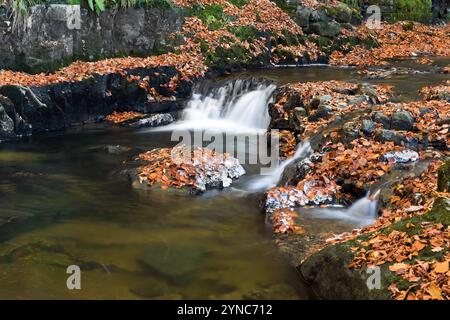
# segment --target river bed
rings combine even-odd
[[[245,166],[248,174],[224,191],[209,191],[200,196],[154,190],[134,189],[120,171],[129,167],[129,162],[140,151],[175,145],[168,132],[137,130],[101,125],[90,125],[69,130],[63,133],[49,134],[19,142],[0,144],[0,299],[240,299],[244,298],[301,299],[313,298],[307,288],[301,282],[297,273],[283,260],[274,244],[271,230],[264,222],[264,217],[259,208],[262,192],[246,190],[248,183],[259,173],[258,166]],[[366,81],[353,69],[309,67],[303,68],[262,70],[243,73],[232,77],[256,76],[273,79],[278,85],[288,82],[325,80]],[[396,76],[385,81],[377,80],[372,82],[394,84],[399,95],[407,99],[415,98],[418,89],[448,79],[448,75],[434,73]],[[68,290],[66,286],[66,267],[73,264],[79,265],[82,271],[81,290]],[[334,223],[328,221],[323,228],[324,220],[306,217],[313,231],[340,232],[353,229],[354,225],[338,223],[338,228],[329,227]],[[122,152],[106,147],[118,145],[131,149]],[[435,66],[444,65],[449,60],[437,60]]]

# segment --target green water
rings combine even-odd
[[[174,145],[167,134],[111,127],[94,126],[76,128],[67,132],[37,137],[20,142],[0,144],[0,299],[78,299],[229,299],[256,298],[305,299],[311,297],[296,273],[280,255],[274,245],[271,230],[264,224],[264,217],[259,208],[261,193],[242,192],[247,181],[257,173],[257,168],[247,167],[248,173],[228,190],[208,192],[201,196],[192,196],[156,190],[141,190],[133,188],[121,171],[130,167],[130,162],[139,151]],[[289,81],[338,80],[365,81],[352,69],[310,68],[249,72],[245,75],[265,76],[282,83]],[[414,96],[417,89],[427,84],[439,82],[449,76],[434,75],[400,76],[384,82],[396,85],[396,91],[405,96]],[[67,290],[67,266],[74,264],[81,267],[81,290]],[[317,233],[350,230],[350,225],[333,228],[333,224],[312,218],[307,221]],[[120,145],[131,149],[127,152],[116,154],[105,151],[107,145]]]

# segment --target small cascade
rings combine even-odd
[[[291,158],[287,159],[280,163],[280,165],[269,175],[262,176],[255,180],[251,182],[250,187],[251,190],[261,190],[270,188],[276,186],[280,180],[286,167],[295,161],[301,159],[305,158],[312,150],[309,142],[305,141],[298,144],[295,154]]]
[[[339,219],[350,222],[357,223],[361,226],[369,225],[374,222],[377,217],[378,206],[378,202],[380,191],[380,189],[373,194],[368,193],[365,197],[360,199],[353,203],[350,207],[346,208],[317,208],[318,217],[327,218]]]
[[[267,129],[270,122],[270,117],[268,111],[268,105],[271,100],[272,94],[276,87],[275,85],[268,83],[262,83],[256,84],[251,80],[235,80],[227,83],[221,87],[210,89],[208,93],[195,93],[189,102],[187,107],[183,112],[181,120],[178,124],[184,124],[185,127],[198,128],[212,126],[218,129],[236,128]]]

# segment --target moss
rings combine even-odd
[[[242,8],[249,3],[249,0],[228,0],[228,2],[235,5],[239,8]]]
[[[441,166],[438,171],[438,188],[437,186],[438,191],[443,192],[449,192],[450,190],[450,160],[447,160],[444,165]]]
[[[210,30],[216,30],[223,27],[226,21],[232,20],[232,17],[225,14],[223,10],[224,8],[222,5],[214,4],[212,5],[203,6],[199,5],[195,5],[191,8],[187,10],[188,16],[194,16],[198,17],[201,21],[207,25]]]
[[[206,64],[209,65],[220,66],[218,67],[232,66],[245,64],[250,62],[249,51],[240,44],[235,43],[230,46],[227,50],[222,47],[217,47],[215,51],[207,54],[206,60]]]
[[[244,41],[248,40],[246,41],[254,40],[258,35],[258,30],[253,26],[239,26],[235,27],[229,27],[228,30],[241,40]]]

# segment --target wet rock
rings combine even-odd
[[[393,141],[395,144],[400,145],[407,143],[408,143],[408,139],[403,135],[397,132],[392,130],[380,129],[375,132],[375,140],[382,142],[389,141]]]
[[[323,104],[321,104],[313,114],[308,117],[308,121],[316,121],[320,119],[329,119],[331,116],[333,112],[333,110],[331,106]]]
[[[300,122],[304,119],[303,118],[307,116],[307,111],[302,107],[295,107],[293,113],[295,118],[296,118],[298,122]]]
[[[245,300],[276,300],[281,298],[286,299],[293,298],[293,299],[297,298],[297,293],[294,287],[290,285],[281,283],[275,285],[263,287],[263,288],[251,291],[247,293],[243,294],[242,298]]]
[[[391,129],[408,131],[412,129],[415,121],[413,115],[408,111],[398,111],[393,114],[391,118]]]
[[[130,289],[131,292],[141,297],[149,299],[153,299],[162,295],[169,293],[169,286],[164,282],[160,280],[147,277],[142,283],[138,285],[131,288]]]
[[[362,103],[367,101],[367,100],[366,96],[362,95],[359,95],[355,96],[351,96],[347,98],[348,103],[351,105],[355,105],[362,104]]]
[[[373,121],[377,123],[381,123],[384,129],[390,129],[391,127],[391,119],[381,111],[378,111],[373,114]]]
[[[375,128],[375,124],[372,120],[366,119],[365,118],[362,122],[361,129],[363,133],[367,135],[371,135],[374,132]]]
[[[383,154],[382,160],[385,161],[392,161],[395,163],[405,163],[414,162],[418,160],[419,160],[419,154],[415,151],[407,149],[406,150],[400,151],[396,151],[390,152],[384,155]]]
[[[166,113],[164,114],[157,114],[146,117],[134,122],[129,123],[128,126],[135,128],[154,127],[165,125],[167,125],[175,121],[174,117],[170,113]]]
[[[202,248],[197,246],[191,246],[179,244],[173,244],[157,243],[147,247],[144,252],[143,252],[139,261],[144,267],[162,276],[171,282],[178,283],[186,283],[190,281],[197,270],[209,253]]]
[[[297,23],[298,24],[302,27],[304,28],[308,28],[311,15],[313,11],[311,8],[299,5],[297,7],[295,18],[294,18]]]
[[[353,255],[350,250],[344,245],[339,245],[335,246],[329,246],[307,258],[298,268],[299,272],[302,274],[306,282],[310,284],[315,293],[322,299],[390,299],[390,294],[388,290],[370,290],[367,285],[367,277],[370,275],[363,270],[352,270],[347,267],[353,259]],[[383,275],[387,273],[380,272]]]
[[[350,122],[351,123],[345,123],[340,130],[341,135],[344,143],[347,144],[356,139],[359,137],[359,129],[354,123]]]
[[[108,145],[104,147],[105,152],[106,152],[110,154],[117,154],[115,155],[122,154],[128,152],[133,149],[128,147],[119,145]]]
[[[15,135],[14,132],[14,123],[12,119],[10,118],[6,112],[4,107],[0,104],[0,140],[3,138],[13,137]]]
[[[316,22],[312,24],[311,25],[311,30],[315,33],[322,36],[329,37],[336,37],[341,31],[341,27],[339,23],[333,21],[329,22],[325,22],[323,21],[321,22]]]

